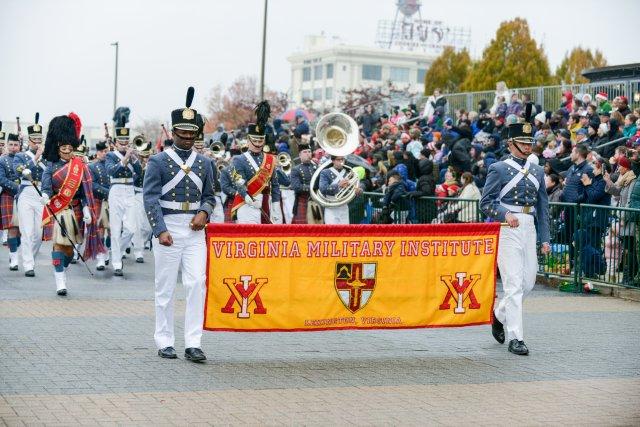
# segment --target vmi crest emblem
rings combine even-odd
[[[240,282],[233,278],[224,278],[223,283],[227,286],[231,293],[225,306],[221,308],[221,313],[234,313],[234,301],[240,306],[240,311],[237,315],[238,318],[250,318],[249,308],[252,304],[256,304],[252,314],[266,314],[267,311],[263,304],[259,294],[260,289],[268,282],[268,278],[257,278],[253,280],[251,275],[240,275]]]
[[[335,287],[340,299],[347,309],[354,313],[364,307],[370,299],[376,284],[376,279],[377,263],[336,263],[335,282]]]
[[[455,274],[455,279],[450,275],[441,276],[441,282],[447,286],[448,290],[443,302],[439,307],[440,310],[447,310],[451,308],[449,303],[452,298],[456,301],[456,306],[454,309],[454,314],[461,314],[465,313],[464,301],[469,300],[468,309],[479,309],[481,305],[479,304],[473,291],[473,286],[480,280],[481,276],[480,274],[471,274],[467,280],[467,272],[459,272]]]

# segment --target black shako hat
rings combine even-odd
[[[267,132],[267,123],[271,113],[270,105],[267,100],[263,100],[255,107],[254,111],[256,115],[256,123],[252,123],[248,125],[248,136],[255,138],[264,138]]]
[[[34,125],[30,126],[29,125],[27,129],[28,133],[29,138],[42,138],[42,127],[39,123],[39,112],[35,112],[35,120]]]
[[[126,127],[126,122],[124,117],[121,117],[117,127],[115,129],[115,139],[118,140],[129,140],[130,136],[130,129]]]
[[[191,107],[195,91],[193,87],[189,87],[187,91],[186,100],[186,108],[180,108],[172,111],[171,115],[172,123],[172,129],[175,129],[198,132],[200,129],[200,123],[201,119],[196,110],[189,108]]]
[[[97,142],[95,147],[96,149],[96,151],[100,151],[104,150],[108,148],[107,143],[106,141],[101,141]]]
[[[506,139],[510,140],[514,140],[515,142],[533,144],[532,125],[527,122],[524,123],[515,123],[508,126],[506,134]]]

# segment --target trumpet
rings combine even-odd
[[[279,165],[287,175],[291,170],[291,157],[288,153],[284,152],[282,152],[277,155],[277,160]]]
[[[143,156],[145,155],[149,155],[151,151],[151,147],[145,136],[141,134],[135,137],[132,141],[133,146],[134,148],[138,153],[138,154]]]
[[[220,142],[219,141],[212,144],[211,145],[209,149],[210,149],[211,153],[214,158],[218,159],[222,158],[225,154],[225,149],[224,145]]]
[[[248,140],[244,139],[240,140],[238,140],[237,145],[238,149],[243,153],[247,151],[248,151]]]

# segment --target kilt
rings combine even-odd
[[[295,203],[293,211],[294,215],[292,219],[292,224],[307,224],[307,211],[309,196],[308,192],[301,194],[296,195]]]
[[[232,219],[231,214],[231,209],[232,205],[233,197],[227,197],[224,203],[223,202],[224,212],[224,223],[233,223],[236,222]]]
[[[16,202],[15,197],[8,192],[4,190],[0,196],[0,230],[5,230],[14,227],[18,227],[18,218],[16,206]]]
[[[68,236],[70,237],[74,244],[78,245],[82,244],[84,232],[84,224],[81,217],[83,217],[81,203],[74,201],[71,206],[55,215],[57,216],[59,222],[64,226]],[[71,246],[67,237],[62,232],[59,224],[54,219],[52,240],[54,244],[66,246]]]

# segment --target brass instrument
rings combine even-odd
[[[225,154],[225,148],[221,141],[220,143],[219,141],[212,144],[211,144],[209,148],[213,157],[214,158],[218,159],[222,158]]]
[[[292,162],[291,157],[288,153],[284,152],[282,152],[277,155],[277,160],[279,165],[286,174],[290,174],[291,170]]]
[[[321,118],[316,127],[316,140],[321,148],[329,155],[342,157],[354,152],[359,144],[359,135],[357,123],[348,115],[341,113],[329,113]],[[355,198],[359,183],[359,179],[350,166],[344,165],[348,172],[344,178],[350,182],[346,187],[341,188],[335,196],[325,196],[320,191],[315,189],[315,185],[319,177],[321,171],[328,167],[332,167],[332,161],[327,161],[319,166],[314,173],[310,182],[310,191],[311,197],[321,205],[325,207],[337,207],[348,203]]]
[[[151,144],[147,140],[143,133],[135,137],[132,141],[133,146],[136,151],[138,155],[143,157],[151,155]]]
[[[248,151],[248,140],[244,139],[240,140],[238,140],[237,145],[238,149],[243,153],[247,151]]]

